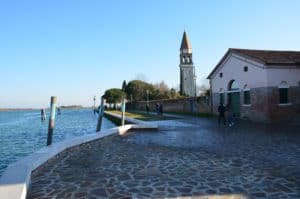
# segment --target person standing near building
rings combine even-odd
[[[219,107],[218,108],[219,116],[218,117],[218,121],[219,127],[222,119],[223,119],[223,124],[226,125],[225,117],[225,113],[226,109],[224,105],[222,104],[224,103],[220,103]]]
[[[228,126],[230,127],[234,125],[234,120],[233,111],[231,105],[228,103],[226,107],[226,108],[228,115],[227,113]]]
[[[159,107],[160,116],[161,115],[163,115],[163,104],[161,103]]]
[[[160,104],[156,103],[156,110],[158,116],[159,114],[159,105]]]

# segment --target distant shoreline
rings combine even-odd
[[[0,108],[0,112],[11,111],[19,111],[34,110],[40,110],[36,108]]]
[[[41,109],[38,108],[0,108],[0,112],[16,111],[36,111]],[[93,108],[91,107],[85,107],[78,105],[73,105],[69,106],[61,106],[57,108],[64,109],[82,109]],[[50,109],[48,108],[50,107],[46,108],[46,109]]]

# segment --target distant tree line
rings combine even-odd
[[[171,99],[179,98],[180,97],[185,97],[180,95],[178,91],[177,91],[173,88],[170,89],[164,82],[164,81],[161,82],[156,84],[152,84],[141,80],[133,80],[127,83],[124,79],[121,89],[117,88],[112,88],[105,91],[104,97],[107,101],[107,103],[116,104],[121,102],[123,97],[124,97],[129,101],[136,102],[143,101],[147,100],[147,94],[149,100]]]

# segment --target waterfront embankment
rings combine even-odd
[[[260,124],[255,125],[241,121],[233,127],[218,127],[215,118],[198,118],[186,116],[176,120],[152,121],[151,124],[159,125],[159,131],[132,131],[124,136],[115,135],[98,140],[73,148],[45,164],[34,172],[32,176],[32,189],[28,198],[67,197],[106,198],[156,198],[177,197],[182,198],[186,197],[205,198],[299,198],[300,177],[299,172],[300,159],[298,155],[300,151],[299,135],[298,128],[292,126],[288,127]]]

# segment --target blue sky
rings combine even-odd
[[[51,94],[57,96],[59,105],[79,104],[84,105],[91,105],[93,96],[99,96],[108,88],[121,86],[124,79],[128,81],[143,74],[149,82],[155,83],[163,80],[171,87],[177,87],[179,83],[179,48],[184,28],[192,44],[198,84],[208,83],[204,80],[229,47],[243,48],[293,50],[300,50],[300,11],[300,1],[296,0],[222,0],[150,0],[114,0],[110,1],[90,0],[83,1],[69,0],[22,0],[0,1],[0,63],[1,79],[0,108],[33,107],[37,108],[48,106]]]

